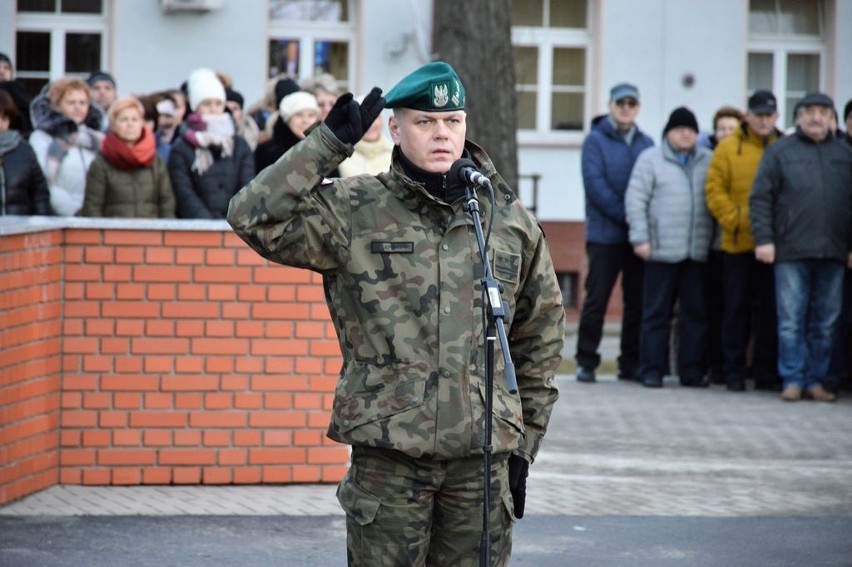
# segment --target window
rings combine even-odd
[[[99,14],[103,11],[102,0],[18,0],[17,4],[18,12],[53,13],[65,13],[70,14],[74,13],[85,14]]]
[[[105,3],[101,0],[17,0],[17,18],[15,52],[16,76],[30,96],[35,96],[47,82],[66,75],[85,77],[91,72],[102,69],[108,69],[106,58],[106,39],[107,21]]]
[[[589,10],[587,0],[512,0],[512,38],[515,54],[518,125],[522,131],[545,135],[567,131],[582,131],[585,123],[588,63],[590,36],[588,29]]]
[[[336,78],[340,87],[345,90],[351,82],[351,71],[354,59],[352,48],[355,32],[352,17],[351,0],[269,0],[270,30],[268,76],[273,77],[283,72],[297,80],[329,72]]]
[[[793,125],[793,110],[796,102],[808,92],[822,90],[825,53],[825,0],[750,0],[749,11],[749,49],[747,65],[749,94],[759,89],[769,89],[778,97],[780,118],[779,128]]]

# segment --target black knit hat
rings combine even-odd
[[[300,90],[298,84],[293,79],[285,78],[277,82],[274,89],[275,95],[275,103],[276,109],[280,104],[281,100],[288,95]]]
[[[236,102],[242,110],[244,106],[244,98],[240,92],[227,88],[225,89],[226,95],[226,101],[231,102]]]
[[[685,107],[679,107],[673,110],[665,127],[663,133],[664,136],[671,130],[678,127],[687,127],[693,129],[697,134],[699,130],[697,119],[692,111]]]
[[[846,104],[844,108],[843,115],[843,121],[845,122],[849,117],[850,113],[852,113],[852,99],[850,99]]]

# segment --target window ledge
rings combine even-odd
[[[518,131],[517,138],[518,145],[525,148],[534,147],[580,147],[586,134],[585,132],[579,131],[551,133],[544,133],[528,131]]]

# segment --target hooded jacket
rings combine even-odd
[[[634,164],[640,153],[655,144],[652,139],[637,129],[629,145],[612,124],[610,119],[604,116],[596,125],[583,142],[581,162],[585,194],[586,227],[586,241],[601,244],[616,244],[628,242],[628,229],[625,214],[624,197]]]
[[[103,137],[100,128],[104,119],[103,113],[95,104],[90,104],[87,116],[82,124],[78,125],[70,118],[51,106],[47,94],[49,87],[48,84],[33,101],[30,109],[34,130],[28,140],[48,181],[51,207],[56,214],[62,216],[75,216],[81,208],[84,200],[87,170],[98,153],[99,142]],[[58,164],[58,168],[54,173],[49,152],[55,139],[66,139],[74,134],[86,137],[91,143],[87,146],[71,145]]]
[[[777,129],[767,139],[756,136],[744,122],[733,134],[719,143],[712,156],[707,174],[706,191],[707,208],[722,228],[721,248],[725,253],[734,254],[749,252],[754,249],[754,241],[749,214],[749,198],[756,173],[765,149],[782,135]]]

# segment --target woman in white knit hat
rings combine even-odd
[[[197,69],[191,73],[187,81],[187,94],[191,113],[187,117],[180,138],[173,146],[169,155],[168,168],[177,204],[178,217],[216,219],[225,218],[230,198],[254,177],[255,172],[253,155],[246,141],[238,135],[231,115],[225,112],[226,93],[224,87],[213,71],[209,69]]]
[[[279,104],[278,120],[274,123],[272,138],[258,146],[255,151],[255,161],[257,173],[272,164],[296,143],[305,137],[305,131],[319,119],[319,106],[314,95],[304,91],[297,90],[283,97]]]

